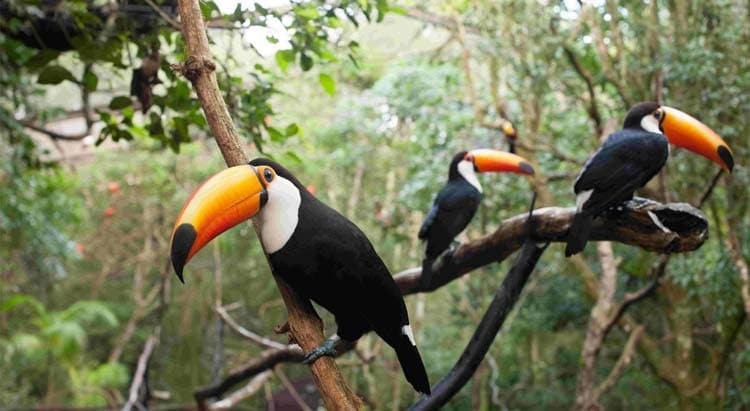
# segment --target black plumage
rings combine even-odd
[[[425,263],[429,264],[451,245],[455,237],[463,231],[476,213],[482,198],[482,193],[459,173],[458,166],[468,152],[464,151],[455,155],[450,164],[448,181],[438,194],[420,229],[418,237],[426,242],[425,257]],[[428,266],[423,264],[423,268]]]
[[[335,316],[338,327],[337,333],[342,339],[354,341],[371,329],[395,350],[407,380],[420,392],[429,393],[430,388],[424,365],[416,346],[404,332],[404,327],[409,325],[408,313],[403,298],[388,269],[362,231],[354,224],[338,212],[318,200],[287,170],[275,162],[265,159],[255,159],[250,164],[254,166],[266,165],[271,167],[277,174],[293,183],[301,195],[298,223],[292,235],[283,247],[269,255],[270,262],[275,273],[280,276],[297,292],[324,307]]]
[[[583,250],[587,242],[593,219],[608,209],[632,198],[635,190],[643,186],[661,170],[668,158],[668,139],[662,134],[648,131],[643,128],[641,119],[650,115],[660,106],[655,103],[642,103],[637,105],[628,113],[622,129],[611,134],[602,145],[586,162],[574,185],[574,191],[583,203],[578,205],[578,209],[568,234],[565,255],[570,256]],[[590,191],[590,195],[584,200],[581,196]]]

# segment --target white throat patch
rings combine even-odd
[[[268,198],[267,202],[253,219],[259,228],[261,240],[267,253],[271,254],[281,249],[291,237],[297,226],[299,218],[299,209],[301,202],[301,196],[299,191],[293,183],[286,179],[277,175],[273,181],[266,187]]]
[[[659,134],[663,134],[659,126],[659,121],[652,115],[650,114],[643,117],[641,121],[641,127],[645,130],[649,132]]]
[[[463,160],[457,164],[458,173],[481,193],[482,189],[474,170],[474,165],[471,161]]]

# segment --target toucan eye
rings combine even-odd
[[[660,120],[662,116],[662,111],[660,110],[656,110],[653,114],[654,117],[658,120]]]
[[[266,168],[263,172],[264,177],[266,181],[270,183],[273,179],[274,176],[272,171],[270,169]]]

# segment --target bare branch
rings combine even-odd
[[[30,122],[22,121],[21,124],[25,127],[35,131],[46,135],[54,140],[76,141],[81,140],[88,136],[90,132],[86,131],[80,133],[69,135],[59,133],[45,128],[37,124]]]
[[[662,204],[649,200],[638,198],[622,204],[622,211],[612,211],[594,220],[590,240],[595,241],[614,241],[642,248],[646,250],[661,253],[687,252],[697,249],[707,238],[708,222],[701,211],[685,203]],[[438,258],[433,269],[432,284],[420,284],[421,269],[413,268],[395,274],[395,279],[403,294],[433,291],[479,267],[503,260],[522,246],[525,236],[525,224],[527,217],[526,213],[504,220],[495,232],[461,246],[448,258]],[[564,242],[576,208],[547,207],[534,210],[533,217],[535,223],[534,240],[541,242]],[[666,233],[652,221],[651,214],[660,220],[662,225],[670,231]]]
[[[651,282],[637,291],[626,293],[623,300],[618,306],[614,313],[605,325],[603,338],[606,338],[607,335],[630,306],[652,294],[652,293],[657,287],[661,278],[665,272],[666,266],[670,258],[670,255],[663,255],[657,264],[652,268],[651,273],[647,276],[652,278]]]
[[[234,392],[226,398],[209,405],[208,409],[212,411],[219,411],[235,409],[238,403],[252,396],[260,390],[269,378],[273,375],[273,371],[267,370],[255,376],[242,388]]]
[[[231,329],[244,338],[266,348],[281,349],[286,349],[288,346],[259,335],[239,325],[229,314],[223,306],[213,307],[216,312]]]
[[[176,30],[181,30],[181,25],[155,3],[151,0],[144,0],[147,4],[152,9],[169,25]]]
[[[156,332],[149,337],[139,358],[137,366],[129,392],[129,398],[127,403],[123,406],[122,411],[128,411],[135,406],[141,409],[143,406],[138,401],[139,393],[143,384],[145,375],[148,367],[148,362],[159,339],[159,331],[157,328]]]
[[[510,311],[514,306],[535,266],[547,246],[537,246],[533,241],[526,241],[514,265],[503,281],[468,344],[454,366],[440,382],[432,388],[432,395],[423,397],[409,409],[413,411],[422,410],[435,410],[440,408],[458,392],[468,381],[481,363]]]
[[[622,352],[615,365],[605,379],[596,389],[594,395],[596,398],[600,398],[602,394],[614,386],[626,368],[631,362],[635,352],[636,343],[644,331],[644,326],[639,326],[633,330],[628,339]]]
[[[578,75],[585,82],[589,96],[588,101],[589,106],[587,111],[594,125],[596,136],[602,135],[603,125],[602,119],[599,113],[596,94],[591,73],[583,67],[579,61],[577,56],[573,50],[567,45],[563,45],[562,48],[564,53]]]

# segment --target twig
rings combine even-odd
[[[631,305],[651,295],[658,285],[661,278],[665,272],[666,266],[670,258],[670,255],[663,255],[658,262],[652,269],[649,275],[652,279],[647,285],[634,292],[626,293],[623,300],[618,306],[614,313],[607,322],[604,328],[602,340],[605,339],[608,334],[616,323],[618,323],[621,317]]]
[[[229,314],[223,306],[218,306],[213,308],[221,318],[231,329],[244,338],[266,348],[281,349],[287,348],[288,346],[259,335],[239,325]]]
[[[607,377],[605,379],[596,389],[594,395],[595,398],[600,398],[602,394],[614,386],[626,368],[630,363],[635,352],[635,346],[638,340],[644,331],[644,326],[639,326],[631,333],[619,358]]]
[[[150,7],[167,23],[173,28],[177,30],[181,30],[181,25],[151,0],[144,0],[147,4]]]
[[[591,74],[582,66],[573,50],[568,45],[563,45],[562,48],[564,53],[576,72],[586,85],[589,97],[588,101],[589,105],[588,109],[587,109],[589,116],[594,124],[595,132],[597,136],[601,135],[603,128],[602,119],[599,113],[596,94]]]
[[[212,411],[219,411],[235,409],[238,403],[252,396],[260,390],[265,384],[269,378],[273,375],[273,371],[267,370],[253,377],[245,386],[223,399],[209,405],[208,409]]]
[[[422,398],[411,407],[411,411],[424,410],[435,410],[440,408],[462,388],[475,372],[495,338],[508,314],[513,307],[538,261],[547,246],[538,246],[532,241],[526,241],[514,265],[503,281],[486,312],[462,354],[455,365],[448,373],[432,390],[432,394]]]
[[[28,122],[22,121],[21,124],[25,127],[38,132],[46,135],[54,140],[78,141],[83,139],[89,135],[88,131],[70,135],[59,133],[45,128],[32,122]]]
[[[712,194],[715,187],[723,174],[723,169],[720,169],[716,174],[707,188],[702,195],[700,199],[697,204],[697,208],[701,208],[710,197]]]
[[[303,399],[293,385],[288,379],[281,369],[280,367],[275,367],[274,372],[287,390],[291,396],[295,401],[302,411],[312,411],[308,405]]]
[[[149,337],[139,358],[137,366],[129,392],[129,398],[127,403],[123,406],[122,411],[128,411],[135,406],[140,409],[142,406],[138,401],[139,393],[144,380],[150,357],[159,339],[159,328],[156,332]]]

